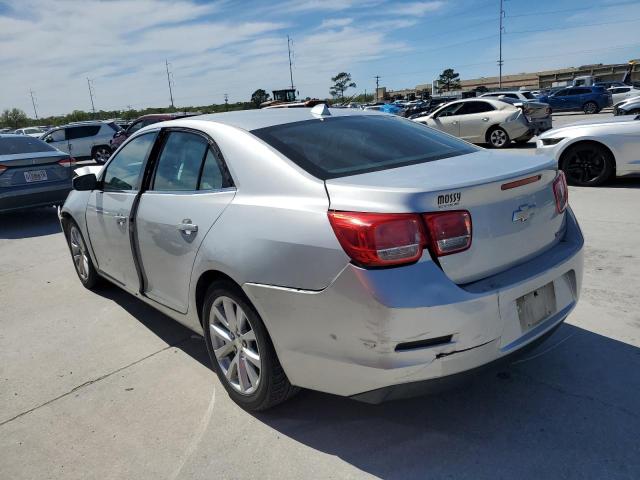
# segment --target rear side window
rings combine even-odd
[[[475,152],[478,148],[433,129],[405,119],[383,115],[352,115],[347,116],[308,120],[258,129],[251,132],[317,178],[326,179],[394,168],[413,164],[422,163]]]
[[[182,191],[197,190],[201,167],[208,150],[208,141],[202,136],[186,132],[172,131],[168,135],[157,163],[152,189],[156,191]]]
[[[116,156],[112,158],[106,168],[106,171],[103,177],[103,187],[105,191],[128,191],[137,189],[143,165],[150,152],[158,132],[150,132],[133,139],[120,149]]]
[[[456,111],[458,115],[463,114],[470,114],[481,113],[495,110],[493,106],[490,103],[482,101],[472,101],[468,102],[465,102],[460,110]]]
[[[44,142],[36,138],[27,136],[22,136],[20,137],[0,137],[0,155],[10,155],[24,153],[33,153],[54,151],[55,149]]]
[[[68,140],[90,137],[96,135],[100,129],[100,125],[89,125],[85,126],[67,127],[66,130],[66,135]]]

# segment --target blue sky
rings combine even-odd
[[[256,88],[272,89],[286,87],[289,82],[286,34],[293,36],[294,81],[302,96],[327,97],[331,76],[342,70],[350,72],[360,92],[374,90],[376,74],[381,76],[381,85],[396,89],[431,82],[444,68],[453,67],[464,78],[497,75],[499,0],[439,0],[417,1],[366,0],[282,0],[262,1],[146,0],[0,0],[0,109],[17,106],[32,114],[29,90],[34,90],[40,115],[60,114],[76,109],[90,109],[86,77],[93,79],[96,108],[117,109],[166,106],[169,102],[164,62],[168,58],[173,75],[175,101],[178,106],[222,103],[226,92],[231,102],[247,100]],[[503,54],[505,74],[595,63],[623,62],[640,56],[640,2],[625,0],[596,1],[558,0],[507,0]]]

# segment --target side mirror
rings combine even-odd
[[[79,191],[89,191],[97,189],[99,183],[95,174],[91,173],[89,174],[81,175],[72,179],[72,189]]]

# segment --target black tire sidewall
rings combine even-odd
[[[208,353],[214,370],[218,376],[221,383],[229,395],[238,405],[247,410],[260,410],[269,398],[269,390],[274,370],[274,362],[277,362],[274,349],[267,331],[256,310],[241,290],[230,282],[224,281],[217,281],[212,283],[206,292],[202,310],[203,330]],[[228,382],[215,356],[213,349],[209,327],[209,317],[212,306],[217,297],[226,296],[235,301],[244,311],[256,336],[261,361],[260,382],[256,391],[249,395],[241,394]]]
[[[583,112],[586,114],[597,114],[599,110],[598,107],[598,105],[594,102],[588,102],[584,104],[583,108]],[[594,105],[595,107],[595,108],[592,112],[588,112],[587,110],[587,106],[589,105]]]
[[[83,235],[82,231],[74,220],[68,220],[65,230],[65,235],[72,260],[74,270],[80,281],[84,287],[90,290],[94,288],[99,282],[100,278],[94,265],[90,254],[88,245]],[[88,275],[86,280],[83,280],[78,271],[73,260],[73,250],[72,252],[70,237],[72,228],[77,229],[82,242],[83,242],[85,249],[87,250],[89,270]]]
[[[594,144],[591,148],[602,154],[605,160],[604,173],[592,181],[588,182],[580,182],[571,178],[567,172],[566,165],[572,152],[576,150],[584,148],[585,147],[576,146],[569,148],[564,154],[561,162],[560,169],[564,171],[568,182],[571,185],[587,187],[591,187],[600,186],[609,180],[613,175],[614,168],[613,166],[613,162],[609,153],[604,148]]]

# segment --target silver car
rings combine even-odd
[[[99,172],[79,175],[60,215],[78,276],[87,289],[106,279],[204,336],[214,368],[232,399],[247,410],[261,410],[283,401],[302,387],[372,402],[421,393],[439,379],[454,376],[509,357],[547,337],[575,307],[583,281],[582,235],[567,200],[567,187],[553,160],[484,150],[432,129],[392,115],[319,106],[313,108],[279,109],[223,113],[153,124],[129,137]]]
[[[517,143],[526,143],[536,134],[551,128],[551,110],[547,104],[536,102],[523,102],[505,97],[504,101],[492,98],[472,98],[455,101],[445,104],[434,111],[421,117],[414,118],[415,121],[445,132],[473,143],[485,143],[494,148],[507,148],[513,140]],[[511,104],[516,101],[520,106]]]
[[[109,145],[110,141],[115,133],[122,129],[113,122],[90,121],[69,124],[64,126],[55,128],[43,134],[40,138],[54,147],[73,156],[75,159],[94,159],[98,163],[104,163],[109,157],[112,151]]]
[[[537,152],[545,156],[552,156],[567,176],[569,183],[581,186],[598,186],[617,176],[640,174],[640,114],[579,122],[548,131],[537,138]]]

